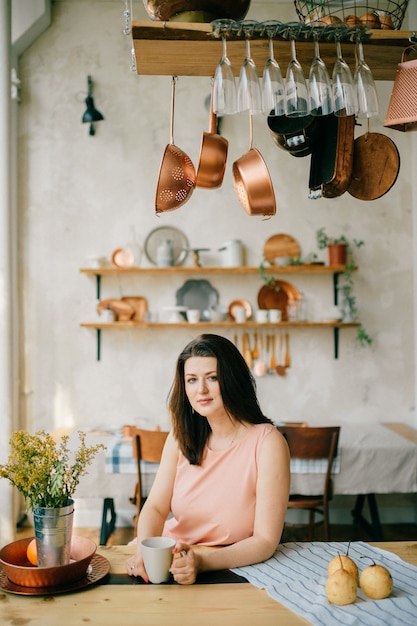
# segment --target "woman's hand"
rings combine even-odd
[[[172,565],[170,571],[175,581],[180,584],[193,584],[196,579],[198,571],[198,562],[199,560],[197,555],[189,545],[181,543],[177,543],[173,552],[174,553]]]
[[[143,561],[142,556],[139,552],[134,555],[126,560],[126,570],[129,575],[137,577],[138,576],[142,577],[145,582],[148,583],[149,579],[145,570]]]

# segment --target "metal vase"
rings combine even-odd
[[[71,498],[67,506],[55,508],[43,507],[34,507],[33,512],[34,526],[37,549],[38,563],[38,567],[54,567],[68,564],[70,561],[70,554],[72,533],[74,512],[74,502]]]

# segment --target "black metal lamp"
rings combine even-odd
[[[91,76],[89,74],[88,79],[88,95],[85,101],[87,108],[82,118],[82,123],[90,123],[89,133],[91,136],[95,135],[95,130],[94,123],[100,121],[104,119],[103,115],[96,109],[94,105],[94,101],[92,95],[92,87],[93,85]]]

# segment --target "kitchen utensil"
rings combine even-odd
[[[237,89],[233,69],[230,61],[227,55],[227,41],[226,34],[223,30],[221,34],[222,40],[222,55],[216,67],[213,84],[213,112],[219,116],[229,115],[237,113]]]
[[[309,76],[309,87],[310,109],[312,115],[327,115],[333,112],[333,100],[331,79],[325,64],[320,56],[319,43],[318,44],[319,33],[313,32],[314,42],[315,56],[310,67]]]
[[[195,187],[196,181],[196,175],[194,166],[189,156],[174,144],[174,114],[175,88],[177,77],[173,76],[172,81],[171,108],[170,142],[166,147],[161,163],[155,201],[155,209],[157,214],[162,212],[176,209],[182,206],[190,197]]]
[[[287,371],[285,365],[282,364],[282,336],[278,334],[277,339],[277,348],[278,360],[277,364],[275,368],[276,373],[281,377],[286,376]]]
[[[362,200],[374,200],[381,197],[389,191],[397,180],[400,167],[400,155],[394,142],[384,134],[369,132],[355,139],[354,144],[352,175],[348,191],[353,197]]]
[[[416,46],[414,45],[408,47],[403,51],[401,61],[398,66],[387,112],[384,126],[403,132],[411,131],[415,131],[417,127],[417,59],[411,60],[408,58],[411,53],[417,51]]]
[[[322,128],[322,140],[313,148],[310,166],[310,176],[309,180],[310,198],[316,198],[321,197],[332,198],[341,196],[349,187],[352,175],[354,144],[355,115],[338,117],[333,114],[319,118]]]
[[[249,341],[249,337],[248,333],[244,333],[242,337],[242,350],[243,356],[249,368],[251,369],[253,365],[252,355],[251,353]]]
[[[281,233],[272,236],[268,238],[264,245],[263,252],[264,257],[270,264],[274,264],[277,257],[288,257],[295,258],[300,256],[301,250],[299,243],[295,238],[287,234]]]
[[[258,74],[254,61],[251,57],[250,46],[250,24],[249,28],[245,28],[245,33],[246,37],[245,44],[246,49],[245,58],[240,70],[239,80],[237,92],[238,106],[238,112],[248,111],[252,114],[258,114],[262,112],[262,96]]]
[[[267,323],[268,321],[268,311],[265,309],[258,309],[255,313],[255,318],[257,323]]]
[[[97,305],[96,309],[99,314],[106,309],[109,309],[114,312],[116,321],[121,322],[129,321],[135,314],[135,310],[129,303],[124,301],[120,299],[107,299],[99,302]]]
[[[293,156],[299,157],[303,157],[311,154],[312,148],[319,138],[320,125],[317,116],[308,115],[301,117],[274,116],[270,115],[267,119],[268,126],[273,140],[278,147],[287,151]]]
[[[289,346],[289,335],[288,331],[285,335],[285,357],[284,364],[286,368],[289,368],[291,366],[291,362]]]
[[[274,56],[273,37],[278,27],[279,22],[276,21],[264,22],[265,29],[268,40],[268,45],[269,55],[263,71],[262,84],[262,103],[263,111],[264,115],[279,116],[285,115],[285,102],[284,98],[285,86],[280,67]]]
[[[142,0],[149,17],[153,20],[168,21],[173,19],[183,21],[185,13],[189,20],[193,17],[192,13],[205,13],[206,21],[210,22],[216,19],[227,18],[235,20],[243,20],[248,11],[250,6],[250,0]]]
[[[271,352],[270,361],[270,370],[275,371],[277,364],[275,349],[275,336],[273,333],[270,337]]]
[[[362,42],[359,37],[356,44],[356,50],[357,62],[354,77],[354,84],[356,92],[358,109],[357,116],[370,118],[379,115],[379,102],[375,84],[371,70],[365,61]]]
[[[254,347],[252,351],[252,358],[254,361],[260,358],[260,352],[258,346],[258,335],[255,331],[254,336]]]
[[[268,367],[265,356],[263,346],[263,339],[261,333],[258,336],[257,348],[257,352],[260,356],[256,359],[257,360],[253,359],[253,371],[255,375],[259,377],[265,376],[268,372]]]
[[[209,189],[219,188],[222,185],[225,171],[228,149],[228,140],[220,135],[216,133],[217,123],[217,117],[213,110],[213,84],[210,101],[209,126],[209,132],[203,132],[199,162],[196,177],[196,186]]]
[[[289,117],[302,117],[308,115],[310,111],[309,99],[307,86],[302,67],[297,59],[296,54],[295,38],[292,35],[290,40],[291,52],[291,58],[287,68],[285,84],[285,114]]]
[[[233,163],[233,178],[235,191],[242,206],[249,215],[256,215],[271,216],[276,214],[276,204],[274,191],[268,169],[262,156],[258,150],[252,147],[253,139],[253,131],[252,116],[249,112],[250,139],[249,149],[246,153]]]

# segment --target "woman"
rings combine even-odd
[[[139,544],[144,538],[161,535],[176,538],[171,573],[179,584],[194,584],[198,572],[227,569],[263,561],[271,557],[280,541],[288,502],[290,476],[288,447],[283,437],[262,413],[256,395],[255,381],[239,350],[226,338],[212,334],[203,334],[189,343],[178,357],[175,376],[168,401],[173,427],[166,441],[159,469],[149,496],[139,516],[136,554],[126,561],[127,573],[147,579]]]

